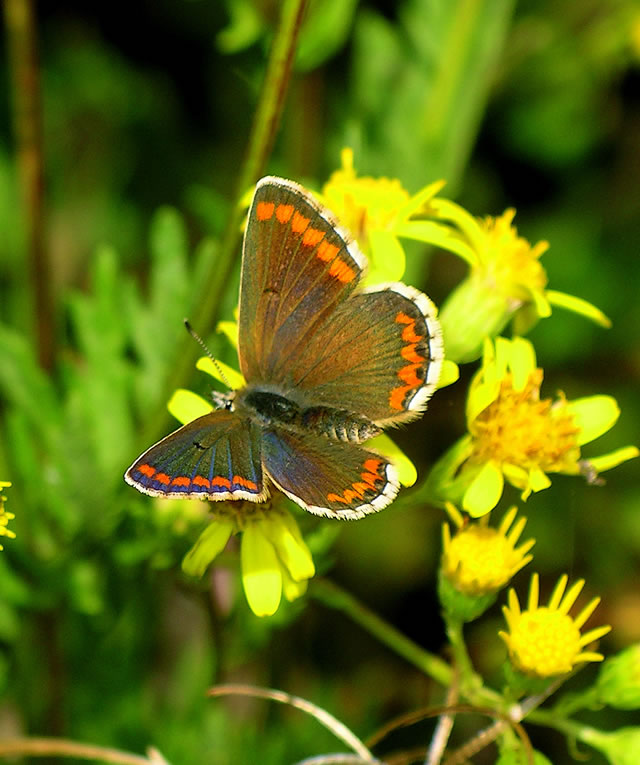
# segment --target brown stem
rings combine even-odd
[[[52,756],[71,757],[78,759],[94,760],[119,765],[151,765],[154,761],[159,763],[163,761],[157,758],[153,760],[149,758],[114,749],[106,748],[65,739],[49,738],[35,738],[28,738],[6,739],[0,742],[0,758],[5,757],[25,756],[38,757]]]
[[[51,369],[54,356],[54,343],[53,308],[50,267],[45,246],[44,223],[44,180],[41,94],[34,6],[33,0],[4,0],[4,9],[11,81],[17,171],[20,194],[20,212],[24,235],[24,245],[33,287],[33,307],[35,311],[35,327],[39,360],[44,369]]]

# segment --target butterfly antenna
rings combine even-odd
[[[228,389],[232,391],[232,388],[218,361],[210,351],[202,339],[195,331],[192,327],[188,319],[184,318],[184,323],[185,327],[191,336],[197,341],[214,365],[221,379]]]

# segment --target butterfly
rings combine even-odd
[[[444,354],[435,306],[422,292],[398,282],[358,290],[368,262],[350,235],[311,194],[294,182],[269,176],[259,181],[250,207],[243,245],[239,303],[239,364],[247,386],[216,398],[219,408],[179,428],[144,452],[125,473],[125,480],[141,492],[159,497],[266,502],[273,486],[309,512],[333,518],[357,519],[390,505],[399,491],[397,471],[387,458],[362,444],[386,428],[421,416],[438,382]]]

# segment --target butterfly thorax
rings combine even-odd
[[[251,386],[236,392],[232,408],[240,413],[245,413],[264,428],[276,425],[291,431],[313,433],[335,440],[359,443],[378,435],[382,430],[368,419],[341,409],[323,406],[305,406],[279,393]]]

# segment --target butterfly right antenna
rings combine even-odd
[[[199,335],[195,331],[192,327],[188,319],[184,318],[184,323],[185,327],[191,336],[195,339],[205,352],[207,356],[213,363],[221,379],[229,390],[233,390],[217,359],[215,358]]]

